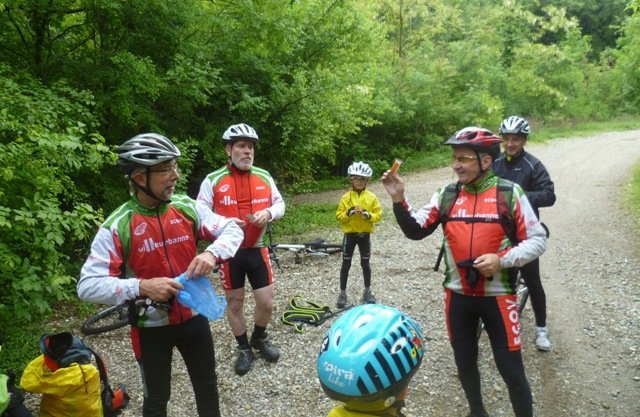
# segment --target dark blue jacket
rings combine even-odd
[[[554,191],[554,184],[551,179],[547,170],[540,160],[524,150],[521,154],[508,160],[503,153],[494,163],[492,168],[496,175],[517,183],[523,188],[536,214],[539,219],[539,208],[552,206],[556,202],[556,197]]]

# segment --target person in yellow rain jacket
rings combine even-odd
[[[367,303],[377,303],[371,291],[371,270],[370,263],[371,245],[370,236],[374,229],[374,224],[383,219],[378,197],[367,189],[367,182],[372,175],[372,169],[368,164],[361,162],[353,162],[348,169],[352,189],[342,196],[336,211],[336,218],[340,223],[344,234],[342,262],[340,274],[340,292],[337,302],[337,308],[344,308],[348,301],[346,288],[353,255],[356,245],[359,250],[364,282],[364,288],[362,302]]]

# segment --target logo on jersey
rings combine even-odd
[[[225,196],[218,202],[222,205],[227,206],[232,206],[237,204],[237,201],[233,199],[229,196]]]
[[[144,234],[148,225],[146,222],[144,222],[140,224],[135,228],[134,233],[135,236],[140,236]]]
[[[463,196],[456,199],[455,205],[460,205],[464,204],[467,200],[468,199],[467,196]]]
[[[221,186],[219,190],[221,192],[227,192],[229,189],[230,185],[229,184],[225,184]]]
[[[257,187],[256,185],[256,190],[265,190],[266,188],[266,186],[262,185],[258,185]]]
[[[170,246],[181,243],[190,241],[190,235],[185,235],[174,238],[167,239],[163,242],[156,242],[151,238],[144,239],[141,246],[137,250],[138,253],[150,253],[165,246]]]

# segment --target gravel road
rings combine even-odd
[[[556,185],[557,202],[554,207],[542,209],[542,218],[552,231],[547,250],[541,261],[542,276],[548,300],[548,322],[554,349],[549,353],[538,352],[533,345],[534,325],[532,311],[525,310],[523,321],[525,335],[524,360],[533,395],[535,416],[640,417],[640,260],[638,224],[623,208],[622,201],[633,165],[640,160],[640,130],[609,133],[585,138],[556,140],[547,145],[530,144],[527,148],[545,163]],[[317,302],[333,305],[337,296],[340,257],[308,258],[296,265],[291,254],[283,253],[283,269],[278,271],[276,310],[269,330],[275,343],[282,348],[282,359],[274,365],[259,359],[249,374],[239,378],[233,373],[234,341],[225,320],[211,323],[215,341],[222,415],[230,417],[276,416],[324,417],[334,404],[323,395],[315,374],[315,358],[323,335],[333,319],[318,327],[308,326],[299,334],[279,323],[279,317],[291,296],[299,294]],[[413,379],[405,413],[409,417],[431,417],[466,416],[466,402],[458,381],[444,324],[441,273],[432,270],[440,244],[439,234],[418,242],[407,240],[400,232],[390,211],[390,200],[379,184],[374,182],[370,189],[379,196],[386,214],[372,238],[373,291],[380,302],[395,306],[407,312],[420,322],[428,337],[426,361]],[[131,351],[126,331],[122,329],[103,335],[85,337],[85,341],[105,355],[113,383],[126,383],[133,399],[123,416],[140,416],[142,399],[139,372]],[[496,370],[487,337],[482,335],[480,358],[484,397],[490,416],[512,416],[507,390]],[[406,175],[408,196],[415,206],[424,204],[437,187],[454,179],[450,167]],[[170,416],[196,415],[191,387],[180,357],[175,355]],[[362,280],[358,262],[353,262],[348,291],[352,301],[358,302],[362,289]],[[297,197],[298,201],[337,202],[342,191]],[[336,242],[342,237],[337,229],[322,236]],[[249,295],[247,304],[254,305]]]

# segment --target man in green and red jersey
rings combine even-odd
[[[265,229],[268,222],[281,218],[285,211],[285,203],[272,177],[266,170],[253,166],[255,145],[260,140],[255,130],[245,123],[230,126],[223,134],[223,141],[229,162],[206,176],[201,185],[198,200],[207,204],[216,213],[234,219],[244,232],[244,241],[233,259],[221,266],[220,275],[228,304],[227,317],[232,331],[238,345],[238,356],[235,366],[235,372],[239,375],[244,375],[249,371],[255,358],[252,348],[257,349],[268,362],[277,362],[281,353],[267,338],[266,327],[271,319],[275,292],[275,282],[268,252],[268,245],[265,239]],[[244,313],[245,287],[246,278],[251,285],[256,305],[254,311],[254,328],[250,341],[247,334],[247,325]]]
[[[392,199],[394,215],[403,233],[410,239],[419,240],[429,236],[443,223],[445,272],[443,284],[445,291],[445,315],[448,334],[458,372],[458,376],[470,408],[470,417],[487,417],[481,393],[481,381],[478,363],[479,350],[477,332],[479,320],[483,322],[490,339],[496,365],[507,386],[515,417],[533,417],[533,407],[531,391],[526,375],[521,353],[522,343],[520,321],[511,268],[520,267],[540,256],[546,248],[546,234],[521,187],[517,184],[503,180],[509,186],[511,199],[510,217],[514,223],[514,242],[508,235],[499,205],[500,180],[491,169],[492,162],[499,156],[501,139],[490,131],[479,127],[467,127],[456,132],[444,144],[452,148],[452,168],[457,177],[456,187],[459,191],[447,220],[440,209],[448,186],[442,187],[432,195],[431,200],[420,208],[414,209],[406,198],[404,182],[398,174],[388,171],[382,176],[382,184]]]
[[[188,279],[196,279],[209,274],[219,262],[231,258],[239,247],[243,237],[242,230],[231,220],[213,213],[209,207],[184,195],[174,195],[175,187],[180,176],[176,160],[180,155],[178,148],[166,137],[153,133],[144,133],[131,138],[118,148],[118,164],[129,179],[131,198],[112,213],[98,230],[91,247],[91,252],[82,268],[77,286],[79,298],[95,303],[115,305],[145,297],[152,304],[142,311],[132,312],[131,340],[135,356],[140,366],[144,388],[143,417],[166,417],[171,388],[172,349],[177,348],[183,359],[193,386],[199,417],[220,417],[213,339],[207,318],[179,303],[176,296],[183,286],[173,278],[185,273]],[[197,254],[198,240],[215,241],[201,253]]]

